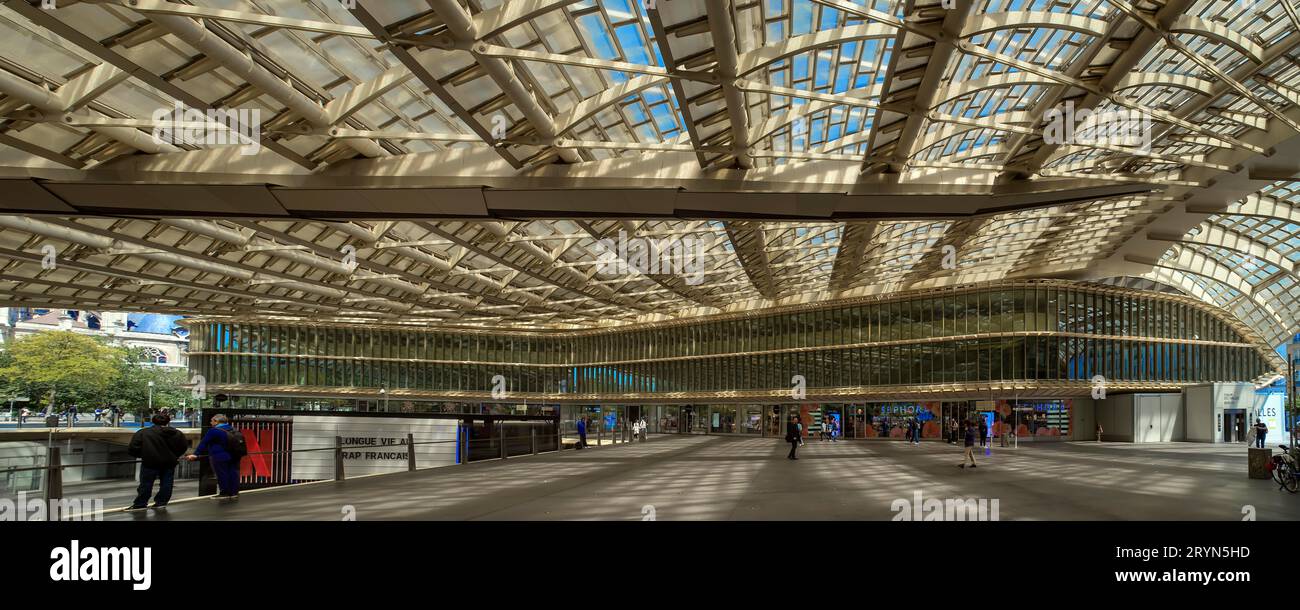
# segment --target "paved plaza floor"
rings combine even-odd
[[[891,520],[900,501],[917,499],[997,499],[1000,520],[1241,520],[1248,505],[1258,520],[1300,520],[1300,496],[1281,491],[1272,481],[1247,478],[1245,446],[1186,443],[1142,444],[1080,442],[1026,443],[1015,449],[993,447],[990,455],[978,454],[978,469],[959,469],[961,449],[937,441],[918,445],[887,441],[807,442],[797,462],[786,459],[788,445],[775,439],[704,436],[652,436],[650,441],[379,476],[247,492],[234,502],[199,499],[175,502],[166,512],[109,513],[105,519],[150,520],[340,520],[352,510],[357,520],[641,520],[652,515],[657,520]]]

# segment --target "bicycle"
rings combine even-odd
[[[1298,469],[1296,456],[1287,445],[1278,445],[1284,453],[1272,457],[1269,467],[1273,478],[1279,485],[1279,489],[1285,489],[1291,493],[1297,493],[1300,489],[1300,469]]]

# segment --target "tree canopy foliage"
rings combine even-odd
[[[153,380],[153,404],[155,408],[182,406],[188,394],[185,371],[150,365],[141,348],[116,346],[103,339],[67,331],[47,331],[22,337],[5,346],[0,353],[0,387],[6,396],[25,396],[31,399],[25,406],[39,412],[53,406],[56,412],[75,404],[82,413],[99,408],[118,405],[129,412],[145,408],[149,401],[149,382]]]

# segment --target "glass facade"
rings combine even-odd
[[[738,391],[789,392],[794,374],[804,376],[808,388],[847,388],[1024,380],[1085,382],[1100,374],[1110,381],[1181,383],[1249,380],[1270,370],[1269,362],[1221,315],[1187,298],[1085,284],[1024,282],[981,286],[778,310],[757,315],[735,314],[651,325],[574,332],[514,331],[217,319],[191,319],[190,367],[213,388],[272,386],[387,389],[421,393],[489,393],[496,385],[508,392],[614,400]],[[718,428],[745,427],[752,413],[719,415]],[[708,430],[715,422],[684,413],[681,425]]]

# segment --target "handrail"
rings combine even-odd
[[[59,447],[49,446],[45,465],[19,468],[6,468],[0,472],[11,473],[31,471],[48,471],[43,487],[45,501],[50,501],[62,498],[63,492],[62,471],[67,468],[92,466],[137,464],[143,460],[139,459],[73,464],[61,464]],[[528,435],[503,436],[473,439],[467,437],[451,440],[414,441],[412,433],[407,434],[407,442],[395,445],[382,445],[388,447],[443,444],[456,441],[459,464],[466,465],[470,463],[470,447],[473,442],[500,444],[499,460],[509,458],[508,441],[528,440],[531,448],[530,454],[535,456],[539,453],[538,436],[534,428]],[[373,445],[341,445],[342,436],[335,436],[337,445],[330,447],[254,452],[248,455],[288,454],[306,452],[333,451],[335,463],[335,481],[346,481],[343,453],[344,449],[353,449],[379,446]],[[564,449],[564,435],[561,430],[545,433],[545,437],[554,437],[555,446],[547,452],[558,452]],[[417,466],[415,451],[407,451],[407,471],[417,471]],[[466,454],[460,455],[460,444],[463,440]]]
[[[457,440],[434,440],[432,441],[420,441],[391,445],[349,445],[312,448],[249,452],[245,457],[253,455],[269,455],[341,450],[371,448],[394,447],[402,447],[418,445],[429,445],[461,442]],[[129,460],[68,464],[58,464],[58,469],[64,469],[82,467],[113,465],[138,464],[143,460],[139,458]],[[10,473],[32,471],[46,471],[52,468],[49,464],[40,466],[0,468],[0,473]],[[527,439],[531,440],[532,436],[511,436],[509,437],[493,437],[477,439],[463,439],[467,442],[476,442]],[[184,459],[185,455],[181,455],[177,460]]]

